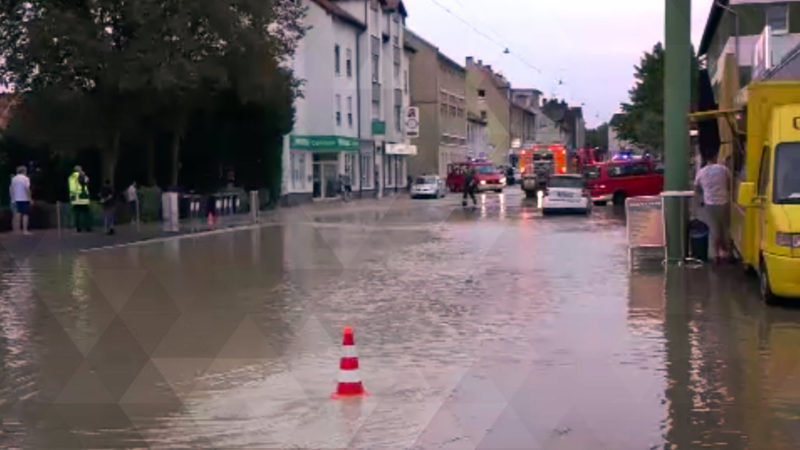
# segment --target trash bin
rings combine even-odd
[[[706,223],[696,219],[689,222],[688,230],[689,244],[689,249],[690,257],[702,261],[708,261],[708,253],[710,229]]]

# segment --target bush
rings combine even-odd
[[[140,187],[138,190],[138,194],[140,213],[140,220],[143,222],[155,222],[160,220],[161,214],[161,189],[157,187]]]

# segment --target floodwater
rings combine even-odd
[[[299,208],[285,211],[280,219],[261,228],[108,250],[15,258],[0,248],[0,447],[68,447],[444,448],[448,449],[499,448],[575,449],[580,448],[794,448],[800,436],[800,307],[763,307],[754,280],[733,267],[664,269],[658,264],[629,269],[623,219],[613,208],[597,208],[591,217],[544,217],[512,187],[504,195],[486,194],[477,208],[462,210],[456,196],[430,201],[404,199],[357,203],[339,208]],[[354,327],[362,378],[371,396],[355,400],[330,400],[337,376],[341,327]]]

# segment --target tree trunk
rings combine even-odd
[[[101,154],[101,178],[102,176],[101,184],[106,182],[104,181],[109,179],[113,187],[114,183],[114,176],[120,150],[120,132],[116,131],[112,138],[111,147]]]
[[[157,182],[156,180],[155,167],[155,136],[151,136],[147,138],[146,157],[147,170],[146,175],[146,186],[156,186]]]
[[[171,150],[171,172],[170,183],[171,187],[178,187],[180,165],[180,150],[182,131],[182,126],[178,126],[174,129]]]

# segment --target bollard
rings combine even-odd
[[[135,219],[137,232],[140,231],[140,203],[137,194],[137,197],[135,201]]]
[[[258,222],[259,218],[259,212],[260,206],[259,202],[258,191],[254,190],[250,192],[250,207],[251,219],[254,223]]]
[[[57,229],[59,237],[61,236],[61,231],[62,233],[61,226],[61,203],[60,201],[56,201],[56,209],[57,225]]]

